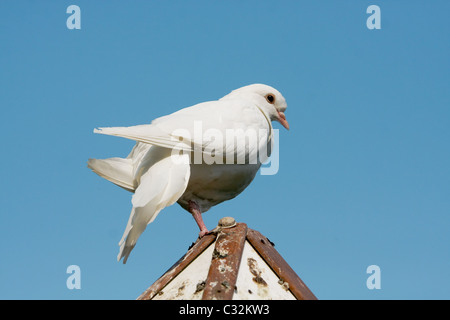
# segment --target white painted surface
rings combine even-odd
[[[288,284],[279,282],[279,278],[249,243],[246,240],[244,247],[241,263],[239,268],[237,282],[236,284],[237,290],[233,297],[233,300],[295,300],[294,296],[288,289]]]
[[[203,294],[203,290],[196,292],[198,284],[206,280],[211,262],[212,255],[215,243],[213,243],[205,250],[181,272],[158,293],[153,298],[153,300],[200,300]]]

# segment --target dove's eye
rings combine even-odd
[[[272,94],[268,94],[266,97],[266,100],[271,104],[273,104],[275,100],[275,98]]]

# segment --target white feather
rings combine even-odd
[[[189,180],[190,169],[187,155],[181,156],[186,158],[178,163],[175,163],[171,157],[171,150],[166,148],[156,147],[152,147],[145,156],[148,169],[140,178],[140,182],[132,198],[132,204],[133,206],[128,223],[122,238],[119,243],[120,249],[118,260],[124,258],[123,262],[126,262],[131,251],[134,247],[139,237],[149,223],[153,222],[156,217],[162,209],[175,203],[181,196],[184,193]]]
[[[107,159],[89,159],[88,163],[88,167],[100,176],[129,191],[134,191],[135,187],[133,180],[133,165],[131,159],[115,158],[111,158]]]

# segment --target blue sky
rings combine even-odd
[[[450,81],[449,1],[287,1],[170,1],[0,1],[0,142],[2,146],[0,196],[1,205],[0,232],[0,299],[135,299],[186,252],[188,246],[196,239],[198,229],[190,214],[177,205],[166,208],[140,238],[126,265],[116,262],[118,246],[131,209],[131,194],[93,174],[86,166],[87,159],[126,156],[134,143],[128,140],[92,134],[95,127],[138,125],[202,101],[214,100],[243,85],[263,82],[280,90],[288,101],[287,117],[291,130],[280,129],[280,171],[274,176],[259,176],[237,199],[219,205],[204,215],[205,224],[212,229],[221,217],[230,216],[269,237],[283,257],[320,299],[450,299],[450,185]],[[73,3],[81,8],[81,30],[68,30],[66,8]],[[368,30],[366,7],[374,4],[381,8],[381,30]],[[368,265],[379,265],[381,272],[381,289],[369,290],[366,286]],[[81,270],[81,290],[66,288],[68,265],[78,265]]]

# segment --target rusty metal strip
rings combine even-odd
[[[315,296],[295,272],[287,263],[268,240],[267,238],[257,231],[248,228],[247,239],[250,243],[278,276],[281,280],[289,284],[289,289],[298,300],[317,300],[316,296]]]
[[[196,258],[206,249],[213,243],[216,237],[214,234],[210,234],[203,237],[197,240],[195,244],[190,248],[186,254],[182,257],[154,283],[145,291],[136,299],[138,300],[150,300],[159,292],[175,277],[183,270]]]
[[[247,232],[247,225],[244,223],[238,223],[235,227],[224,229],[220,231],[217,237],[210,267],[206,281],[205,289],[203,293],[202,300],[231,300],[235,291],[235,287]]]

